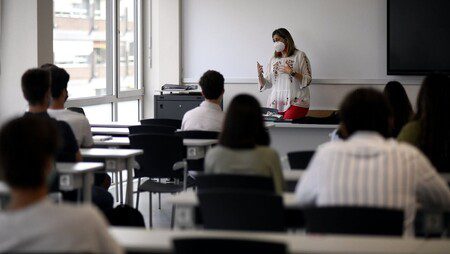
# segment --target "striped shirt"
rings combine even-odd
[[[425,156],[418,150],[412,146],[389,139],[385,139],[375,132],[358,132],[346,141],[332,141],[319,147],[301,180],[297,185],[296,192],[296,198],[301,205],[334,206],[358,206],[399,209],[404,210],[405,218],[404,223],[405,235],[413,235],[413,223],[418,202],[424,207],[428,207],[450,209],[450,191],[445,181],[440,176]]]

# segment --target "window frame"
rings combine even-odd
[[[106,80],[106,95],[71,99],[69,98],[65,104],[65,107],[78,107],[91,106],[105,104],[110,104],[112,108],[112,114],[111,119],[114,123],[118,118],[118,103],[121,102],[138,100],[138,119],[142,119],[143,113],[144,86],[143,85],[143,29],[142,0],[133,0],[134,6],[134,38],[135,42],[134,51],[135,58],[134,63],[134,74],[135,90],[120,91],[120,0],[107,0],[106,5],[106,28],[107,58],[106,71],[107,75]]]

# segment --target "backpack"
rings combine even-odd
[[[138,210],[128,205],[122,204],[116,207],[108,212],[106,214],[109,221],[112,226],[118,226],[139,227],[145,227],[145,224],[143,216]]]

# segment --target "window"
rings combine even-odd
[[[141,0],[54,0],[54,63],[60,67],[66,69],[71,77],[68,87],[69,99],[65,106],[71,106],[84,107],[93,112],[90,115],[97,122],[101,119],[108,119],[99,116],[104,115],[111,116],[109,121],[127,118],[119,115],[127,113],[119,110],[126,101],[130,101],[129,105],[133,107],[133,112],[137,112],[138,121],[140,113],[139,101],[143,99],[143,90],[140,85],[141,81],[140,75],[141,64],[137,56],[141,54],[140,10]],[[95,116],[94,110],[102,112]],[[111,105],[108,110],[106,105]]]

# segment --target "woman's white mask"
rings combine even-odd
[[[274,47],[275,51],[279,53],[283,51],[285,48],[285,44],[283,42],[279,41],[278,41],[274,43]]]

